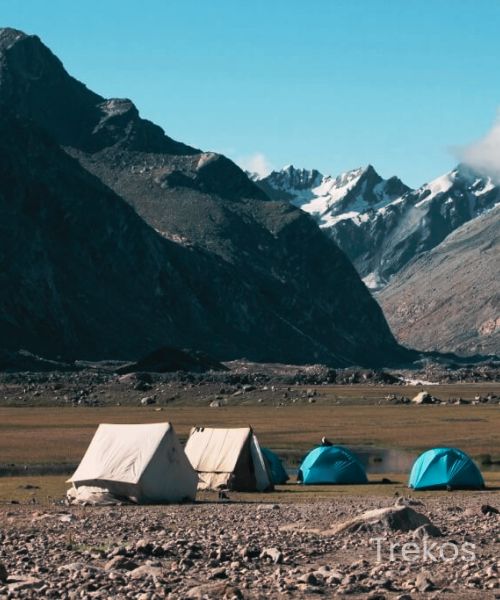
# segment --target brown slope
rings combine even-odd
[[[394,277],[390,284],[380,293],[379,299],[394,333],[401,342],[422,350],[434,350],[457,353],[462,355],[485,354],[500,354],[500,205],[456,230],[434,249],[420,256]]]

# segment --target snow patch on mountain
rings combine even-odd
[[[373,213],[396,201],[409,189],[398,178],[382,179],[371,165],[344,172],[336,177],[322,175],[318,170],[298,169],[289,165],[280,171],[275,171],[260,180],[261,186],[268,192],[280,192],[279,198],[287,197],[292,204],[315,217],[321,228],[330,228],[342,221],[349,220],[358,225],[370,219]]]
[[[455,177],[454,172],[450,172],[434,180],[430,183],[425,185],[421,188],[421,193],[422,199],[414,205],[418,207],[428,202],[438,195],[447,192],[453,186]]]
[[[383,287],[385,282],[381,279],[379,274],[377,271],[373,271],[363,278],[363,281],[368,288],[373,291],[377,291]]]
[[[376,291],[382,288],[409,262],[421,254],[431,250],[456,229],[465,223],[476,218],[500,201],[500,188],[488,177],[477,173],[465,164],[412,191],[395,176],[384,180],[371,165],[342,173],[336,177],[326,176],[315,170],[297,169],[290,165],[280,171],[275,171],[255,182],[273,199],[286,200],[312,215],[323,230],[328,233],[351,260],[369,288]]]

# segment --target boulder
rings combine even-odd
[[[416,404],[432,404],[437,403],[438,399],[432,396],[429,392],[425,391],[421,391],[421,392],[417,394],[413,399],[412,397],[412,402]]]
[[[336,526],[330,530],[325,531],[324,534],[331,534],[333,535],[346,532],[356,532],[360,531],[376,533],[387,531],[401,531],[405,532],[415,530],[424,525],[432,525],[428,517],[423,514],[416,511],[408,506],[391,506],[367,511],[347,521]]]
[[[156,397],[154,396],[145,396],[147,397],[144,397],[140,400],[140,404],[143,406],[151,405],[156,403]]]

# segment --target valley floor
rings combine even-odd
[[[12,463],[19,466],[38,464],[49,465],[74,464],[80,460],[99,423],[140,423],[171,421],[181,439],[186,439],[192,426],[242,427],[252,425],[262,445],[270,447],[289,459],[292,465],[324,436],[339,444],[405,450],[416,452],[435,446],[457,446],[480,460],[500,459],[500,411],[497,402],[475,403],[474,397],[500,396],[500,383],[439,385],[425,387],[445,404],[415,406],[397,403],[402,396],[412,397],[426,386],[348,385],[342,386],[253,386],[247,391],[211,383],[200,386],[172,383],[156,384],[146,391],[116,383],[96,385],[83,397],[79,389],[88,390],[80,383],[53,390],[50,382],[31,390],[27,384],[0,384],[0,468]],[[140,405],[144,397],[154,404]],[[455,404],[457,397],[467,404]],[[215,402],[219,407],[209,406]]]
[[[484,505],[500,508],[500,469],[482,464],[500,458],[500,411],[497,402],[478,402],[474,398],[500,395],[500,385],[495,382],[428,386],[343,385],[232,385],[210,382],[198,386],[188,382],[152,382],[147,389],[136,389],[137,381],[88,383],[71,375],[65,380],[3,380],[0,384],[0,472],[23,475],[0,477],[0,558],[9,578],[0,585],[0,598],[173,598],[341,598],[419,598],[482,599],[499,597],[499,514],[482,514]],[[82,456],[99,422],[157,422],[170,420],[183,440],[193,425],[253,426],[262,444],[278,451],[293,468],[303,453],[325,435],[334,442],[374,450],[368,486],[299,486],[292,482],[268,494],[230,494],[230,502],[219,502],[215,494],[203,493],[195,504],[178,506],[67,507],[63,502],[67,475]],[[401,545],[415,541],[420,552],[423,540],[401,531],[325,533],[328,529],[365,510],[393,505],[398,499],[408,497],[407,469],[384,470],[385,450],[414,453],[436,445],[457,446],[472,454],[484,470],[487,491],[411,493],[414,509],[428,516],[444,535],[431,541],[462,552],[463,544],[474,544],[474,560],[421,557],[411,562],[402,558]],[[401,396],[412,397],[424,387],[445,403],[419,406],[398,403]],[[376,538],[381,537],[381,557],[377,556]],[[146,396],[155,403],[138,406]],[[390,557],[390,543],[399,547]],[[221,406],[210,407],[216,399]],[[459,397],[465,404],[454,404]]]

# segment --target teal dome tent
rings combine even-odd
[[[288,481],[289,477],[285,469],[279,456],[267,448],[261,447],[261,451],[269,465],[270,470],[273,484],[283,484]]]
[[[462,489],[467,488],[479,489],[484,487],[484,480],[478,468],[469,456],[461,450],[454,448],[435,448],[422,453],[416,460],[411,470],[408,487],[418,490],[448,488]]]
[[[300,466],[298,476],[298,481],[306,485],[323,484],[360,484],[367,483],[367,478],[365,470],[362,464],[356,456],[349,449],[338,446],[319,446],[310,451],[304,459]]]

